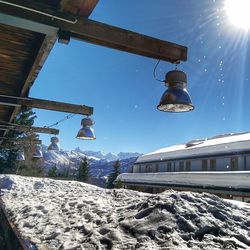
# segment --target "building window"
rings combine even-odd
[[[185,164],[185,171],[191,171],[191,162],[190,161],[186,161]]]
[[[139,173],[141,173],[142,172],[141,165],[139,165]]]
[[[168,162],[167,165],[167,172],[171,172],[171,166],[172,168],[171,164],[172,166],[171,162]]]
[[[237,171],[238,169],[238,157],[232,157],[230,160],[231,171]]]
[[[156,169],[158,165],[157,163],[155,166],[151,164],[147,164],[149,165],[146,165],[146,172],[149,173],[156,172]]]
[[[137,171],[136,172],[137,169],[137,165],[133,165],[132,172],[136,173]]]
[[[208,161],[206,160],[202,160],[202,171],[207,171],[208,169]]]
[[[216,171],[216,159],[211,159],[210,162],[210,171]]]
[[[179,162],[179,172],[185,171],[184,170],[184,161],[180,161],[182,162]]]
[[[159,170],[159,165],[157,163],[155,166],[155,172],[158,172]]]

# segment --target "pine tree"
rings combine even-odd
[[[58,173],[57,175],[57,169],[56,165],[55,165],[51,167],[48,172],[48,177],[53,178],[57,177]]]
[[[124,187],[124,183],[121,179],[117,179],[119,180],[115,183],[115,188],[118,189],[124,188],[125,186]]]
[[[64,169],[61,175],[62,178],[64,179],[68,179],[69,177],[69,166],[66,166],[64,163]]]
[[[86,183],[88,182],[90,177],[89,174],[89,166],[86,156],[83,161],[80,164],[78,172],[77,180],[82,182],[86,182]]]
[[[113,166],[113,170],[111,172],[108,177],[107,186],[107,188],[115,188],[115,186],[114,182],[119,174],[120,174],[120,163],[118,159],[114,164]]]
[[[26,161],[31,158],[33,152],[35,148],[34,139],[38,137],[35,133],[28,131],[9,130],[5,137],[6,137],[12,140],[5,140],[2,145],[2,147],[0,150],[1,159],[0,160],[3,164],[4,167],[0,170],[3,172],[15,173],[17,168],[17,164],[16,160],[18,152],[20,149],[25,150],[28,152]],[[26,126],[32,126],[36,117],[35,113],[30,108],[28,109],[23,109],[16,117],[13,121],[14,124]],[[18,139],[22,139],[22,143],[17,143]]]

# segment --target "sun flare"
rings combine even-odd
[[[250,0],[225,0],[225,4],[224,7],[227,14],[232,24],[233,24],[245,30],[246,30],[250,29]]]

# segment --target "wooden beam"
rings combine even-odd
[[[44,127],[32,127],[21,125],[0,120],[0,130],[8,130],[10,129],[22,131],[31,131],[37,133],[41,133],[54,134],[59,134],[59,130],[57,129],[50,128]]]
[[[34,108],[50,110],[58,111],[62,112],[78,114],[85,115],[92,115],[93,113],[93,109],[94,108],[83,105],[80,105],[65,103],[53,101],[39,99],[33,98],[28,98],[32,100],[22,100],[21,102],[23,106],[26,106]]]
[[[16,138],[18,139],[5,137],[0,137],[0,140],[16,141],[18,142],[29,141],[27,138]],[[31,141],[37,144],[42,144],[42,141],[37,139],[35,139],[33,140]]]
[[[4,125],[0,124],[0,128],[8,130],[9,129],[15,128],[15,126],[11,125]]]
[[[83,105],[79,105],[60,102],[55,101],[45,100],[34,98],[23,98],[11,96],[0,95],[0,105],[12,106],[17,107],[22,107],[22,106],[26,107],[42,109],[48,110],[52,110],[62,112],[77,114],[86,115],[92,115],[93,113],[93,109],[94,108]]]
[[[43,133],[48,134],[57,135],[59,134],[59,130],[57,129],[52,128],[40,127],[29,127],[23,126],[19,126],[15,128],[15,130],[20,131],[26,132],[30,131],[36,133]]]
[[[36,133],[42,133],[47,134],[58,135],[59,133],[59,129],[52,128],[40,127],[32,127],[16,124],[8,122],[2,121],[0,121],[1,125],[0,123],[0,130],[15,130],[19,131],[26,132],[30,131]]]
[[[78,17],[75,23],[69,22],[54,18],[52,18],[33,12],[4,4],[0,4],[0,8],[2,13],[25,19],[42,24],[50,26],[69,33],[71,37],[84,41],[123,51],[148,57],[162,60],[173,63],[180,61],[187,61],[187,47],[182,46],[171,42],[165,41],[148,36],[102,23],[84,18]],[[53,12],[56,17],[61,13]],[[41,9],[35,9],[41,11]]]
[[[65,24],[62,25],[65,26],[60,29],[68,30],[73,38],[100,45],[110,48],[119,50],[152,58],[159,59],[173,63],[187,60],[187,49],[186,47],[169,42],[154,38],[134,32],[116,27],[91,20],[82,19],[77,22],[76,26]]]

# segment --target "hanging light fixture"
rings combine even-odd
[[[53,137],[51,137],[51,143],[48,147],[48,151],[49,150],[59,151],[60,149],[59,142],[59,138],[55,136]]]
[[[157,107],[158,110],[166,112],[186,112],[191,111],[194,109],[194,105],[192,103],[191,99],[187,90],[186,91],[187,81],[187,77],[185,73],[185,72],[176,69],[167,73],[164,80],[165,84],[168,88],[164,93],[161,98],[160,103]]]
[[[40,145],[39,147],[37,144],[36,149],[32,157],[35,158],[42,158],[43,156],[43,154]]]
[[[95,137],[93,128],[90,127],[93,125],[94,125],[94,121],[92,119],[88,118],[83,118],[81,121],[82,128],[78,131],[76,138],[81,139],[89,140],[93,140],[97,138]]]
[[[19,161],[24,161],[25,159],[24,151],[23,150],[19,150],[17,156],[16,160]]]

